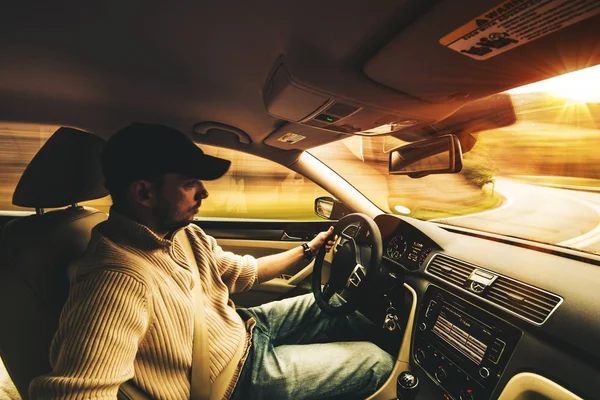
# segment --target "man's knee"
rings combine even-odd
[[[374,344],[366,342],[364,344],[364,349],[361,349],[361,353],[365,356],[363,367],[367,369],[364,373],[371,378],[369,384],[374,389],[376,389],[383,385],[389,376],[394,366],[394,357]]]

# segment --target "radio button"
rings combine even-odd
[[[488,359],[495,364],[497,364],[499,360],[500,356],[500,354],[497,349],[491,348],[489,352]]]
[[[431,318],[433,310],[433,309],[437,304],[438,303],[434,300],[431,300],[426,310],[425,316],[428,318]]]
[[[498,363],[501,356],[505,349],[506,343],[503,341],[499,339],[495,339],[495,340],[490,349],[488,357],[489,360],[496,364]]]
[[[490,376],[490,372],[488,368],[484,367],[481,367],[479,371],[480,376],[485,379],[486,378],[488,378]]]

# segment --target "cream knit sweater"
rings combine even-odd
[[[193,278],[181,244],[174,234],[174,240],[161,239],[146,227],[111,210],[109,219],[94,228],[91,241],[84,257],[70,267],[71,292],[61,314],[59,327],[51,346],[50,359],[53,369],[50,374],[36,378],[30,386],[31,399],[115,399],[120,385],[130,379],[151,397],[157,399],[189,399],[194,318],[191,293]],[[212,382],[232,358],[244,335],[249,336],[244,323],[234,309],[228,293],[248,290],[257,280],[257,262],[252,256],[238,256],[222,250],[213,239],[193,224],[185,228],[193,249],[200,274],[202,290],[206,296],[206,314],[208,325],[210,376]],[[226,395],[230,397],[247,354],[247,347]]]

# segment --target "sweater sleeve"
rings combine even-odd
[[[104,270],[89,275],[74,284],[62,312],[58,330],[51,345],[50,358],[53,369],[51,373],[34,379],[30,386],[30,398],[35,399],[115,399],[120,385],[134,376],[134,362],[139,345],[149,325],[148,298],[148,287],[136,278],[122,272]]]
[[[217,243],[213,237],[206,235],[209,245],[216,260],[217,265],[221,278],[232,294],[249,290],[258,280],[258,272],[257,261],[254,257],[249,255],[241,256],[228,251],[224,251]]]

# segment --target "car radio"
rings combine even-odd
[[[431,285],[427,290],[419,313],[413,351],[413,358],[427,373],[435,381],[455,400],[489,399],[521,335],[521,331],[511,325],[464,301],[449,293]]]

